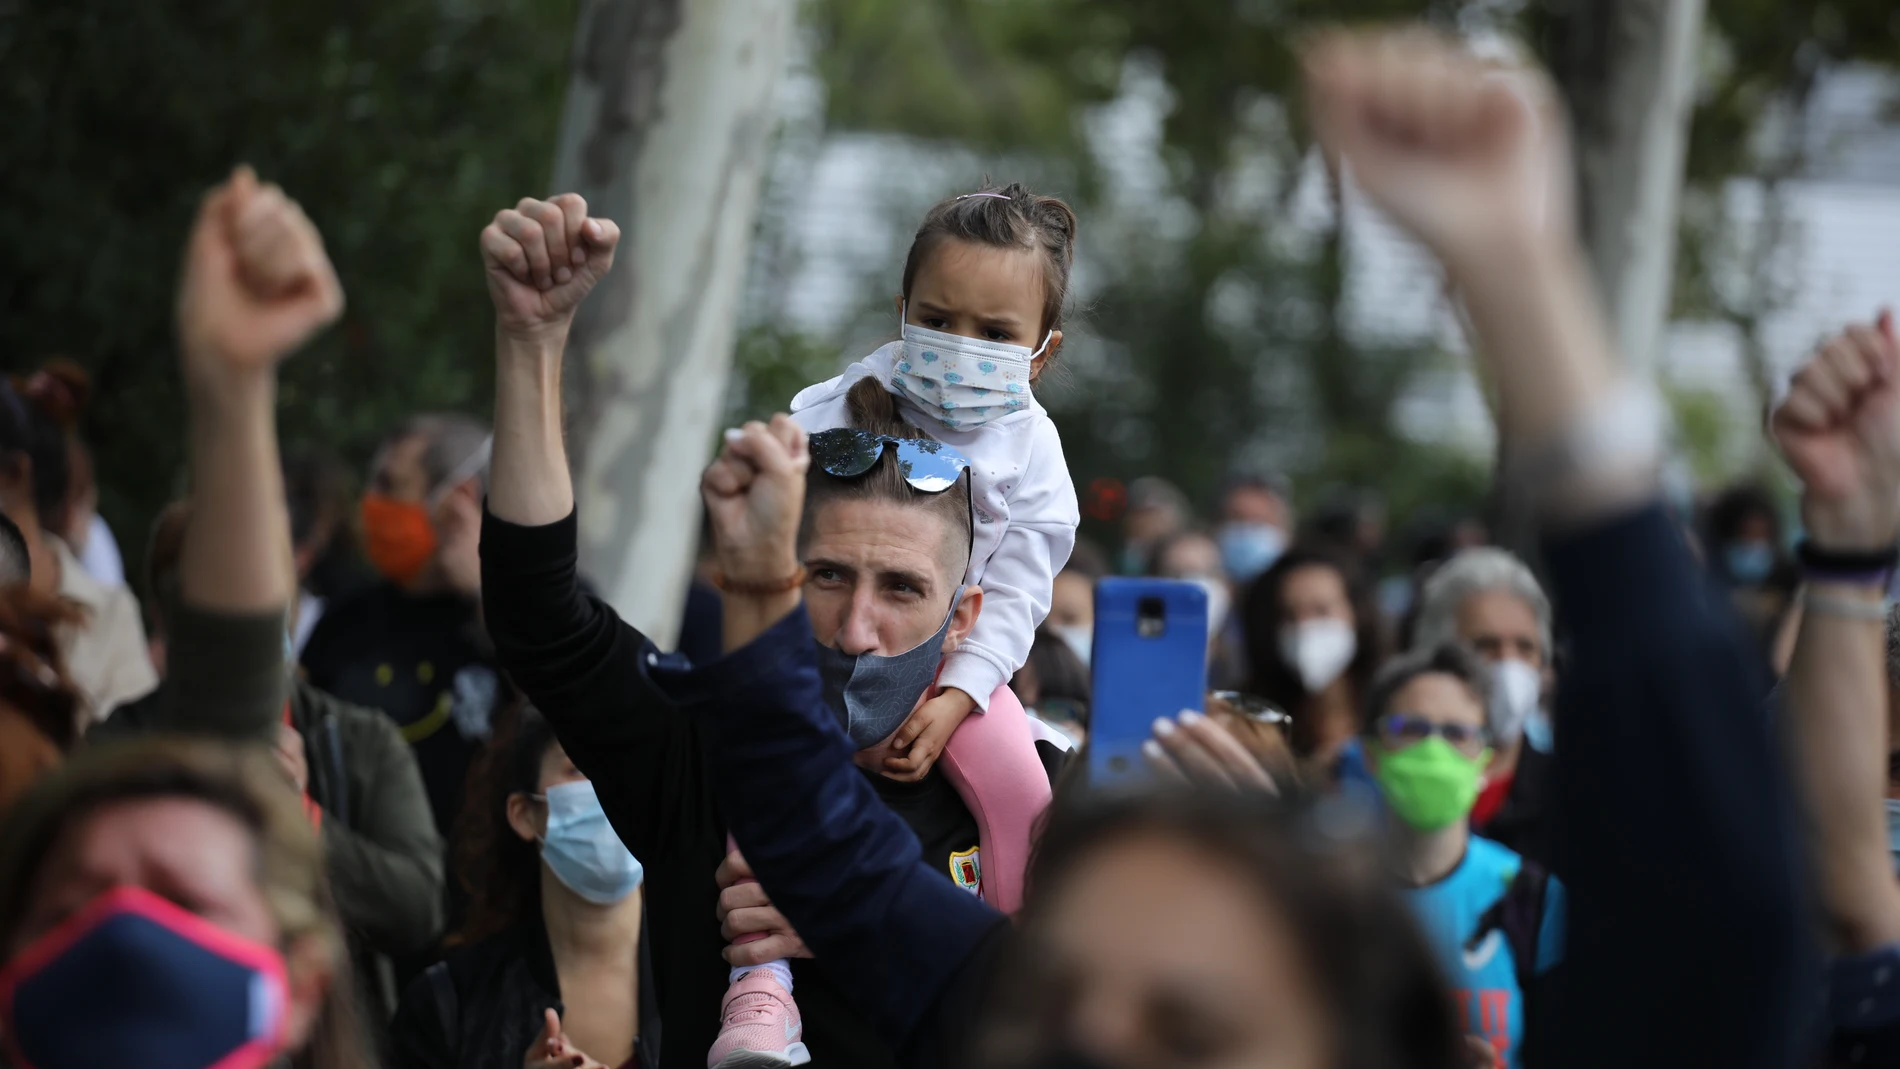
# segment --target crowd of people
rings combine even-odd
[[[1886,602],[1900,558],[1900,345],[1888,316],[1846,327],[1805,360],[1768,430],[1800,486],[1800,542],[1789,545],[1773,497],[1742,486],[1687,514],[1664,494],[1661,406],[1617,360],[1559,190],[1567,145],[1534,71],[1510,78],[1423,31],[1320,33],[1301,46],[1312,129],[1327,158],[1436,257],[1465,313],[1504,445],[1497,497],[1537,521],[1534,560],[1493,545],[1477,518],[1448,512],[1391,539],[1375,498],[1338,492],[1304,515],[1278,475],[1237,471],[1205,513],[1163,477],[1135,480],[1114,551],[1077,539],[1080,514],[1057,431],[1034,392],[1060,354],[1078,220],[1062,201],[1009,184],[946,198],[921,223],[898,284],[899,338],[787,401],[787,413],[728,431],[703,479],[705,550],[676,651],[664,651],[592,594],[577,565],[577,508],[562,431],[561,363],[575,312],[613,266],[620,231],[572,193],[504,208],[479,237],[497,328],[495,420],[419,414],[382,441],[358,498],[333,458],[278,452],[275,366],[340,315],[345,297],[316,229],[288,195],[241,167],[205,198],[187,242],[177,315],[191,490],[156,520],[134,599],[78,428],[90,385],[68,361],[0,387],[0,1064],[29,1069],[394,1066],[398,1069],[845,1066],[1266,1066],[1298,1068],[1900,1065],[1900,779],[1892,736],[1900,629]],[[1093,588],[1112,571],[1191,583],[1206,594],[1208,694],[1200,709],[1145,709],[1148,776],[1137,790],[1089,782]]]

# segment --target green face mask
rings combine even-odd
[[[1479,793],[1479,771],[1489,751],[1475,759],[1464,755],[1440,737],[1434,736],[1394,752],[1379,746],[1376,778],[1392,811],[1407,824],[1420,831],[1437,831],[1468,815]]]

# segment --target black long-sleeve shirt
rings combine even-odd
[[[592,780],[610,821],[627,847],[644,865],[655,990],[668,1037],[661,1053],[663,1065],[700,1067],[715,1038],[729,973],[717,920],[716,870],[725,855],[726,824],[711,788],[702,717],[681,710],[672,689],[692,691],[706,679],[736,678],[746,671],[723,659],[693,672],[684,658],[663,655],[643,635],[582,589],[578,576],[575,516],[539,528],[511,524],[485,515],[482,539],[484,617],[501,665],[548,720],[576,767]],[[791,962],[807,1046],[818,1069],[881,1069],[892,1065],[892,1051],[860,1009],[845,999],[835,979],[838,970],[823,959]],[[949,858],[978,844],[975,820],[940,773],[913,785],[868,775],[851,766],[850,773],[886,816],[897,809],[905,836],[925,841],[938,882],[958,895],[975,900],[952,884]],[[755,804],[778,813],[787,807],[769,791]],[[792,779],[790,768],[777,768],[772,783]],[[813,640],[806,630],[800,652],[809,658]]]

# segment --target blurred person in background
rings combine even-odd
[[[1088,665],[1071,649],[1068,643],[1045,626],[1038,631],[1027,662],[1009,683],[1030,716],[1061,733],[1073,746],[1078,747],[1086,741],[1091,685]]]
[[[104,718],[115,706],[150,692],[158,681],[150,660],[137,600],[123,584],[105,584],[88,573],[56,529],[65,522],[70,485],[68,435],[47,413],[8,382],[0,382],[0,507],[26,537],[34,588],[78,604],[85,612],[62,632],[62,644],[68,672],[86,697],[84,715],[93,722]]]
[[[0,840],[0,1031],[14,1065],[50,1069],[163,1064],[184,1069],[254,1069],[283,1060],[297,1069],[357,1069],[370,1063],[343,954],[343,939],[324,877],[324,851],[276,762],[260,748],[218,742],[150,739],[87,753],[41,781],[9,811]]]
[[[1149,574],[1162,578],[1184,580],[1199,586],[1206,593],[1208,612],[1208,649],[1210,685],[1216,688],[1232,687],[1244,676],[1242,643],[1231,610],[1234,598],[1233,587],[1224,571],[1222,549],[1213,537],[1199,529],[1185,529],[1165,539],[1156,546]]]
[[[1378,602],[1401,648],[1409,648],[1417,608],[1416,601],[1419,590],[1438,566],[1457,552],[1489,543],[1488,531],[1483,523],[1474,517],[1428,506],[1410,519],[1402,544],[1408,547],[1403,558],[1407,572],[1386,577],[1378,583]]]
[[[662,1030],[644,927],[643,869],[610,827],[591,782],[574,767],[546,720],[529,705],[503,715],[497,735],[477,761],[455,851],[457,879],[470,900],[467,915],[448,956],[411,984],[390,1027],[398,1069],[655,1069]]]
[[[492,716],[505,698],[479,614],[480,568],[478,541],[490,446],[487,426],[461,415],[422,415],[409,420],[386,438],[376,454],[361,508],[366,554],[382,580],[327,605],[300,658],[312,684],[346,702],[380,709],[394,720],[417,755],[439,833],[446,838],[461,807],[461,793],[469,762],[488,735]]]
[[[352,502],[346,471],[341,461],[327,451],[311,449],[285,455],[283,470],[297,573],[299,598],[293,642],[293,655],[300,655],[331,600],[345,597],[366,583],[351,521]]]
[[[94,394],[90,375],[75,361],[55,356],[28,378],[15,384],[17,389],[66,433],[69,477],[65,514],[53,527],[77,556],[87,572],[107,586],[122,585],[125,580],[121,554],[114,534],[98,512],[98,482],[91,452],[78,430]]]
[[[1320,507],[1313,515],[1301,540],[1328,547],[1372,577],[1379,574],[1386,542],[1386,509],[1383,501],[1375,491],[1352,488],[1336,487],[1327,493]]]
[[[1094,615],[1094,587],[1096,582],[1108,574],[1107,557],[1094,543],[1079,540],[1066,566],[1056,576],[1052,584],[1051,610],[1043,628],[1062,640],[1087,668],[1091,662]]]
[[[1250,589],[1241,610],[1247,662],[1246,692],[1264,699],[1291,715],[1291,742],[1296,756],[1328,771],[1359,732],[1363,695],[1385,654],[1384,632],[1367,584],[1353,565],[1331,550],[1297,545],[1281,557]]]
[[[1392,819],[1385,821],[1387,868],[1404,893],[1456,990],[1466,1032],[1484,1039],[1496,1052],[1499,1063],[1512,1069],[1525,1065],[1529,1011],[1542,1012],[1549,1000],[1542,993],[1562,955],[1566,916],[1562,885],[1506,847],[1470,833],[1471,814],[1486,767],[1494,755],[1488,727],[1493,672],[1460,644],[1415,649],[1384,667],[1368,691],[1363,748]],[[1494,909],[1508,896],[1510,909]]]
[[[1289,488],[1283,477],[1263,475],[1241,475],[1231,479],[1223,492],[1219,511],[1220,523],[1217,535],[1223,567],[1235,588],[1244,588],[1274,563],[1287,547],[1296,521]]]
[[[1703,527],[1706,556],[1711,573],[1728,590],[1735,609],[1755,632],[1765,657],[1771,654],[1780,626],[1794,605],[1798,576],[1787,551],[1781,514],[1769,492],[1759,484],[1744,481],[1726,488],[1707,505]]]
[[[1144,476],[1133,480],[1129,487],[1127,510],[1123,519],[1123,543],[1117,563],[1119,573],[1125,575],[1144,575],[1152,562],[1154,548],[1164,539],[1185,528],[1192,519],[1190,504],[1185,494],[1171,482],[1158,476]]]
[[[415,757],[394,724],[379,711],[342,702],[293,672],[274,749],[294,785],[305,795],[324,847],[326,869],[340,914],[349,932],[349,950],[365,1003],[377,1023],[387,1019],[400,993],[396,962],[431,948],[443,924],[443,844],[430,817],[428,799]],[[178,564],[192,509],[187,500],[164,509],[155,523],[148,556],[148,586],[157,604],[155,636],[162,644],[170,631],[169,613],[178,600]],[[233,674],[262,671],[286,658],[263,642],[253,641],[217,651]],[[164,682],[154,693],[113,712],[115,726],[152,721],[167,697]],[[245,648],[268,654],[251,665],[239,661]]]
[[[1492,676],[1486,726],[1494,750],[1470,818],[1473,827],[1487,837],[1543,863],[1550,860],[1544,816],[1549,807],[1555,731],[1547,706],[1556,682],[1552,657],[1552,612],[1549,600],[1527,565],[1507,551],[1494,547],[1460,551],[1429,576],[1421,594],[1411,648],[1418,652],[1456,643],[1473,652],[1489,667]]]

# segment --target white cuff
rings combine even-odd
[[[974,699],[980,711],[986,712],[993,693],[1007,681],[1007,677],[990,661],[973,651],[959,649],[949,654],[937,681],[939,689],[954,687],[964,692]]]

